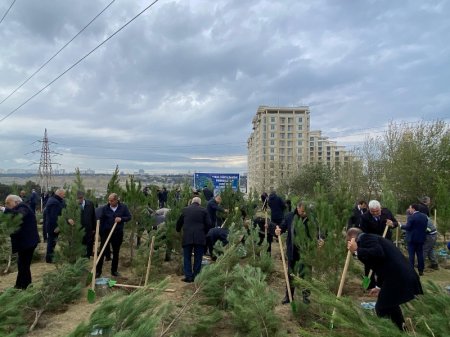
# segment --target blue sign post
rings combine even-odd
[[[234,191],[239,191],[239,174],[212,173],[194,173],[194,187],[200,190],[205,186],[212,185],[214,188],[214,193],[220,192],[224,189],[226,185],[230,185]]]

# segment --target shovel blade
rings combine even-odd
[[[112,287],[118,282],[115,280],[109,280],[108,282],[108,286],[111,287]]]
[[[95,290],[94,290],[90,288],[91,289],[88,289],[87,295],[87,299],[90,304],[91,302],[91,304],[95,302],[96,297]]]
[[[362,284],[363,289],[367,290],[369,287],[371,281],[369,277],[365,276],[363,279]]]

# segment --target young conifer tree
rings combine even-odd
[[[55,253],[55,262],[59,264],[66,263],[74,264],[79,258],[85,255],[86,249],[82,242],[85,232],[81,225],[81,210],[77,198],[76,192],[73,188],[66,193],[65,203],[66,207],[62,211],[61,215],[58,219],[58,224],[59,234],[57,246]]]
[[[149,217],[145,211],[147,206],[146,203],[146,198],[142,190],[141,181],[136,181],[133,175],[130,175],[126,182],[125,191],[121,194],[123,194],[123,201],[127,206],[132,216],[132,220],[126,224],[126,229],[130,236],[129,242],[130,250],[130,261],[132,262],[134,258],[135,254],[135,244],[139,228],[140,226],[145,227],[145,224],[149,221]]]
[[[14,216],[11,214],[5,214],[2,212],[0,212],[0,274],[8,271],[12,261],[11,240],[10,235],[19,228],[21,221],[22,215],[18,215]]]

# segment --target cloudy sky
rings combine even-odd
[[[336,0],[284,1],[232,0],[160,0],[67,73],[22,106],[25,102],[87,54],[152,2],[149,1],[116,0],[87,28],[37,74],[8,99],[3,100],[60,49],[109,4],[112,0],[17,0],[0,24],[0,169],[30,169],[39,159],[40,141],[47,127],[52,150],[61,154],[52,159],[70,172],[76,168],[112,171],[117,163],[122,170],[143,169],[148,172],[246,172],[246,142],[251,131],[251,121],[259,105],[280,106],[310,105],[312,128],[319,129],[332,139],[349,146],[358,145],[368,132],[382,132],[390,121],[450,120],[450,5],[448,1]],[[0,19],[4,15],[14,0],[0,0]]]

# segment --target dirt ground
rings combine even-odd
[[[66,336],[78,326],[82,321],[87,321],[94,310],[101,302],[101,297],[93,304],[88,303],[86,297],[87,287],[81,298],[67,307],[67,310],[56,313],[44,314],[35,330],[26,335],[32,337],[61,337]],[[177,271],[165,261],[163,268],[166,270],[173,268],[173,273],[169,280],[168,288],[176,289],[174,293],[163,293],[164,298],[169,301],[180,304],[184,303],[186,291],[192,292],[195,286],[194,284],[187,284],[181,281],[182,275],[177,275]],[[274,291],[279,294],[280,302],[284,295],[285,288],[284,277],[278,245],[275,242],[272,247],[272,253],[275,263],[275,271],[270,277],[269,284]],[[432,280],[444,287],[450,285],[450,259],[442,262],[440,270],[434,270],[426,269],[421,281]],[[298,324],[292,315],[290,306],[280,304],[275,308],[275,312],[283,319],[283,326],[287,331],[295,332],[298,327]],[[355,301],[375,301],[366,296],[361,288],[361,281],[356,279],[346,280],[344,291],[344,295],[351,293],[356,296]],[[54,265],[39,261],[32,263],[31,269],[32,271],[33,282],[38,282],[44,274],[55,269]],[[1,291],[14,285],[17,273],[13,272],[0,276],[0,291]],[[217,336],[226,337],[235,335],[227,322],[220,322],[216,330]],[[133,279],[127,268],[120,266],[119,269],[123,276],[116,278],[118,282],[127,284],[131,283]],[[104,277],[111,277],[108,273],[110,266],[110,262],[105,262],[104,267]],[[44,247],[43,242],[39,247],[39,252],[43,257]]]

